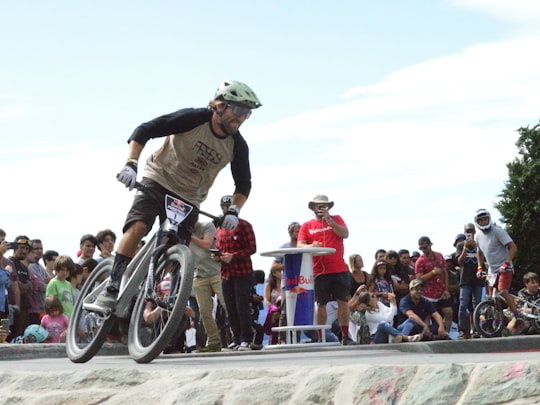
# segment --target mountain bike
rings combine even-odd
[[[489,338],[494,337],[509,336],[510,332],[507,327],[509,322],[513,315],[512,313],[504,314],[509,309],[505,299],[501,296],[496,287],[493,287],[493,291],[492,295],[488,297],[477,305],[473,314],[473,321],[476,328],[482,336]],[[511,298],[517,302],[517,306],[523,319],[528,321],[538,334],[540,332],[540,300],[534,302],[528,301],[518,296],[510,294]]]
[[[106,312],[94,304],[96,297],[105,289],[113,263],[113,259],[106,259],[97,266],[85,282],[76,301],[66,335],[66,352],[71,362],[84,363],[91,359],[99,350],[107,338],[116,320],[129,320],[128,341],[128,350],[131,357],[138,363],[148,363],[157,357],[167,345],[186,325],[185,309],[191,292],[194,270],[193,256],[188,246],[189,241],[181,240],[178,235],[178,230],[184,226],[182,222],[189,214],[193,207],[167,194],[165,199],[167,219],[162,222],[158,230],[129,263],[122,277],[115,312]],[[205,212],[198,212],[216,221],[221,219]],[[144,186],[138,182],[135,187],[144,193]]]

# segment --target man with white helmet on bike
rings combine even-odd
[[[474,222],[479,231],[476,236],[478,264],[477,277],[480,278],[484,277],[483,264],[487,261],[488,269],[487,277],[489,282],[488,289],[491,296],[491,289],[497,282],[497,289],[504,298],[509,308],[517,319],[513,331],[514,335],[520,333],[525,325],[516,305],[509,292],[514,271],[512,261],[517,251],[517,247],[507,232],[503,229],[492,224],[491,216],[488,210],[484,209],[477,210],[474,218]]]
[[[166,137],[161,147],[148,158],[141,181],[145,191],[138,191],[123,227],[124,234],[118,245],[114,263],[107,288],[96,300],[95,304],[105,310],[114,311],[121,277],[130,261],[135,255],[138,243],[151,229],[157,215],[162,222],[166,217],[165,198],[169,195],[180,200],[188,207],[184,221],[188,229],[192,229],[197,220],[200,204],[206,199],[208,192],[219,172],[230,162],[235,188],[232,203],[223,218],[222,228],[234,230],[238,224],[238,215],[251,190],[251,178],[248,145],[238,130],[241,125],[261,103],[251,88],[239,81],[229,80],[220,84],[207,108],[187,108],[156,118],[137,127],[129,139],[128,157],[124,167],[117,176],[118,180],[131,190],[135,186],[137,179],[138,160],[147,141],[153,138]],[[191,234],[179,236],[189,242]]]

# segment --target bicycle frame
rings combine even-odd
[[[129,318],[132,298],[137,294],[140,286],[147,276],[146,268],[151,259],[152,254],[154,250],[158,232],[156,232],[152,237],[130,262],[127,267],[125,272],[122,277],[119,291],[117,307],[115,313],[118,318]],[[84,309],[98,314],[102,314],[105,320],[113,314],[110,313],[102,313],[100,308],[94,305],[95,298],[100,294],[107,285],[108,279],[104,281],[89,294],[85,297],[83,305]]]

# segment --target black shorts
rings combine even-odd
[[[151,230],[154,224],[155,220],[158,215],[161,224],[167,217],[165,207],[165,195],[167,194],[180,199],[193,207],[193,204],[184,200],[174,193],[166,189],[154,181],[144,177],[141,182],[145,187],[144,191],[137,191],[133,201],[132,206],[128,213],[123,229],[123,233],[130,227],[133,222],[138,221],[144,222],[148,227],[147,233]],[[199,210],[195,207],[184,221],[182,226],[179,231],[179,236],[189,244],[193,228],[198,218]]]
[[[336,300],[344,301],[348,301],[351,285],[351,278],[348,271],[347,272],[323,274],[315,277],[314,284],[314,289],[315,301],[319,306],[326,305],[328,302]]]
[[[442,315],[442,310],[443,308],[452,307],[452,300],[450,299],[441,299],[434,303],[434,304],[438,312],[440,312]]]

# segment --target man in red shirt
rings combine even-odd
[[[444,325],[447,332],[449,332],[451,327],[453,315],[452,304],[450,299],[451,295],[448,289],[448,274],[444,257],[441,253],[431,250],[432,243],[429,237],[423,235],[418,242],[419,248],[423,253],[418,259],[415,264],[415,272],[416,278],[422,280],[424,287],[424,297],[428,300],[433,303],[438,311],[444,319]]]
[[[334,254],[313,257],[314,289],[316,308],[316,322],[320,325],[325,325],[327,320],[326,303],[335,300],[338,304],[338,320],[341,328],[343,345],[350,345],[355,343],[349,336],[348,332],[349,314],[348,303],[350,287],[350,279],[348,267],[344,259],[344,239],[348,237],[349,231],[342,217],[338,215],[330,215],[329,211],[333,206],[335,202],[329,201],[327,195],[318,195],[308,204],[308,208],[314,212],[315,218],[304,223],[301,227],[298,237],[297,247],[327,247],[337,249]],[[318,330],[320,341],[322,332]]]

